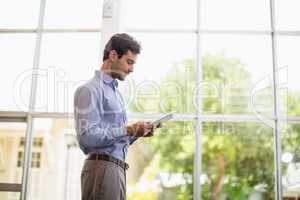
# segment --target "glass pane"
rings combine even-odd
[[[253,123],[233,123],[211,122],[203,123],[202,154],[202,167],[203,173],[201,178],[202,184],[202,199],[275,199],[274,192],[274,157],[273,134],[273,129],[263,124]]]
[[[276,24],[277,29],[284,30],[300,30],[300,20],[299,22],[300,15],[299,11],[300,7],[300,2],[296,0],[286,0],[284,1],[278,0],[275,1],[276,17]]]
[[[136,39],[141,42],[142,50],[141,54],[137,57],[137,63],[132,74],[127,79],[124,83],[120,84],[120,88],[125,97],[127,105],[129,111],[136,112],[168,112],[172,111],[183,112],[196,112],[193,108],[192,89],[193,85],[190,85],[190,79],[194,78],[193,74],[191,74],[191,70],[195,68],[196,42],[196,35],[192,34],[132,34]],[[174,44],[177,48],[174,48]]]
[[[128,199],[139,199],[144,196],[151,200],[160,199],[168,199],[172,200],[183,195],[187,199],[192,199],[193,185],[192,186],[193,163],[194,139],[194,123],[190,122],[173,122],[165,123],[163,127],[155,132],[155,136],[150,138],[142,138],[136,141],[129,149],[127,160],[130,166],[127,172],[127,193]],[[49,199],[64,200],[68,199],[77,200],[81,200],[80,187],[80,176],[83,163],[85,157],[78,147],[75,137],[73,119],[59,119],[42,118],[34,120],[34,137],[37,145],[33,146],[33,153],[40,153],[40,156],[33,156],[29,188],[29,199]],[[47,185],[41,184],[47,176]],[[131,119],[131,124],[139,119]],[[42,141],[42,145],[38,145],[38,141]]]
[[[2,17],[0,17],[0,28],[37,28],[38,24],[38,18],[39,12],[40,0],[18,1],[20,0],[1,0],[0,5],[0,12]]]
[[[1,122],[0,125],[0,183],[21,184],[24,158],[25,139],[26,127],[27,127],[26,123],[20,123],[14,122],[7,123]],[[15,192],[0,192],[0,200],[6,200],[17,199],[19,196],[19,194]]]
[[[0,99],[0,110],[5,111],[23,111],[28,110],[29,102],[30,89],[32,69],[33,65],[33,61],[35,42],[35,34],[0,34],[0,56],[1,54],[0,64],[3,70],[2,75],[0,87],[0,91],[2,91],[2,96]]]
[[[0,192],[0,196],[1,200],[19,200],[20,198],[20,194],[22,193],[16,192]]]
[[[265,36],[211,35],[204,34],[202,39],[203,55],[203,76],[204,82],[201,90],[203,91],[202,95],[204,107],[203,108],[204,113],[211,114],[216,114],[220,113],[227,114],[256,114],[260,119],[268,121],[273,112],[272,87],[272,59],[271,42],[270,37]]]
[[[242,1],[238,0],[228,0],[224,1],[214,0],[203,0],[201,12],[201,21],[203,29],[234,29],[245,30],[243,29],[252,30],[266,30],[270,29],[270,16],[269,1],[265,0],[247,0]]]
[[[295,124],[284,124],[282,127],[282,176],[283,192],[283,196],[287,199],[295,199],[295,198],[300,196],[300,188],[299,184],[300,180],[300,149],[299,151],[300,143],[300,125],[299,123]]]
[[[47,1],[46,5],[45,22],[45,28],[100,28],[102,19],[102,0],[91,0],[87,1],[79,0],[50,0],[52,1]]]
[[[278,67],[282,70],[279,70],[280,83],[281,94],[280,98],[281,104],[280,104],[283,116],[286,116],[286,114],[295,116],[296,115],[300,116],[300,108],[298,103],[300,100],[300,95],[299,74],[300,70],[299,68],[300,64],[298,51],[300,51],[300,37],[294,36],[279,36],[277,40],[278,42]]]
[[[154,136],[148,139],[140,139],[131,147],[128,159],[130,166],[128,176],[128,184],[127,193],[128,199],[141,199],[158,200],[162,199],[167,200],[182,199],[189,200],[193,200],[193,181],[194,159],[194,150],[195,142],[194,131],[195,123],[188,121],[182,122],[176,121],[172,121],[164,124],[162,128],[157,130]]]
[[[82,34],[44,34],[41,50],[40,67],[39,71],[40,75],[38,81],[37,99],[36,110],[46,112],[73,112],[73,94],[77,87],[94,76],[94,70],[100,69],[100,34],[90,33],[86,33]]]
[[[28,199],[59,200],[81,200],[80,185],[80,176],[84,158],[84,154],[80,150],[77,144],[75,136],[75,130],[73,124],[73,119],[60,119],[38,118],[34,120],[34,125],[33,132],[34,138],[32,152],[31,174],[29,182],[29,188]],[[43,184],[46,178],[47,180],[47,184]]]
[[[196,4],[197,0],[190,0],[186,1],[182,0],[166,0],[162,1],[158,0],[150,0],[152,1],[144,0],[127,0],[125,4],[125,21],[127,28],[147,28],[151,29],[155,28],[162,29],[174,28],[181,29],[192,29],[196,28],[196,13],[197,9]]]

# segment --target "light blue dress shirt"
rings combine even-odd
[[[118,89],[118,81],[101,71],[95,71],[95,76],[85,84],[76,89],[74,96],[74,110],[75,128],[77,133],[77,137],[81,150],[86,154],[93,152],[107,154],[124,161],[126,158],[128,147],[138,138],[127,135],[126,127],[127,123],[127,116],[123,99],[121,94]]]

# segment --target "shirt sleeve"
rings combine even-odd
[[[96,91],[86,86],[82,86],[75,91],[74,98],[74,111],[75,125],[78,141],[79,139],[79,144],[86,148],[95,148],[111,146],[117,139],[126,135],[127,133],[126,126],[114,128],[104,128],[100,126],[101,120],[102,122],[101,113],[103,110],[101,106],[99,106],[102,102],[100,94],[97,99]]]

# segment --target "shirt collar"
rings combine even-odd
[[[100,70],[96,70],[95,73],[95,77],[103,81],[104,83],[113,87],[118,87],[118,81],[114,79],[110,76],[104,73]]]

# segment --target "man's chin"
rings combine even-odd
[[[127,75],[119,75],[117,78],[118,80],[123,81],[124,81]]]
[[[111,74],[114,75],[112,77],[121,81],[124,81],[127,75],[128,74],[124,74],[115,73]]]

